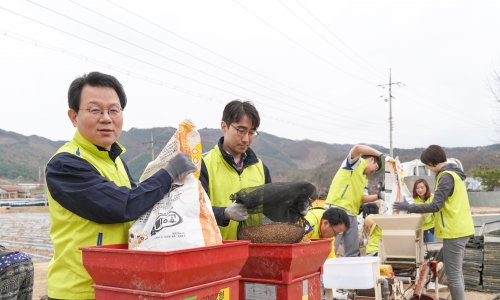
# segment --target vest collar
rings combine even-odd
[[[90,152],[97,153],[95,154],[101,155],[105,155],[109,156],[112,160],[113,161],[115,161],[118,156],[126,152],[126,149],[118,142],[113,143],[110,150],[109,151],[102,147],[97,145],[95,145],[90,142],[82,136],[80,132],[77,129],[74,135],[74,138],[78,143],[81,147]]]
[[[259,161],[256,155],[250,147],[245,151],[245,153],[246,157],[242,157],[243,159],[243,169],[258,162],[260,162]],[[224,137],[221,137],[218,142],[218,147],[221,154],[228,164],[233,165],[233,157],[223,149],[222,144],[223,146]]]

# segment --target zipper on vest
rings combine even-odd
[[[445,228],[444,219],[442,211],[438,212],[440,213],[441,219],[442,227]]]
[[[349,184],[347,184],[341,196],[341,198],[343,198],[349,186]]]

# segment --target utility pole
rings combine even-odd
[[[393,127],[392,108],[392,99],[394,99],[392,96],[392,90],[391,88],[393,84],[400,86],[405,84],[398,82],[392,83],[391,78],[391,70],[390,68],[389,80],[389,84],[379,85],[380,87],[385,88],[384,86],[389,86],[389,99],[384,100],[385,102],[389,101],[389,117],[390,137],[390,156],[394,158],[393,151],[393,142],[392,135]]]
[[[145,142],[141,144],[146,144],[150,145],[151,152],[152,156],[152,162],[155,158],[154,153],[154,147],[155,147],[154,145],[164,141],[162,141],[156,140],[156,142],[153,138],[153,133],[151,133],[151,141]]]

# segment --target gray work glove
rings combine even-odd
[[[396,202],[393,204],[393,208],[394,210],[403,211],[407,211],[409,208],[410,204],[405,200],[401,202]]]
[[[382,191],[377,194],[378,199],[386,200],[385,199],[385,192]]]
[[[193,173],[197,170],[196,166],[191,160],[190,156],[186,153],[179,153],[173,157],[169,162],[165,169],[171,177],[172,181],[176,181],[184,179],[188,174]]]
[[[224,217],[227,219],[231,219],[231,220],[239,222],[247,220],[248,216],[247,210],[245,206],[240,203],[234,202],[224,210]]]

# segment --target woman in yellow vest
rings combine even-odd
[[[366,247],[366,256],[378,256],[378,252],[379,244],[382,238],[382,231],[380,227],[373,221],[372,215],[368,215],[365,219],[365,234],[366,236],[368,241]]]
[[[453,163],[447,163],[446,155],[442,147],[436,145],[432,145],[422,152],[420,159],[430,170],[436,174],[436,184],[433,201],[425,204],[410,204],[406,201],[393,203],[394,210],[405,210],[411,213],[426,213],[430,212],[435,213],[435,231],[436,237],[443,239],[443,257],[445,272],[447,276],[449,289],[453,300],[465,300],[465,289],[462,268],[463,258],[466,244],[470,236],[474,234],[474,227],[468,197],[464,180],[466,177],[462,170]]]
[[[429,185],[425,179],[419,179],[414,182],[412,197],[413,196],[415,204],[424,204],[432,202],[434,195],[430,191]],[[430,242],[434,242],[434,214],[430,214],[423,225],[424,235],[424,242],[426,243]]]

